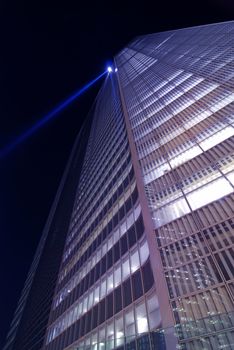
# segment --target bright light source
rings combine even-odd
[[[113,71],[111,66],[108,66],[107,69],[108,72],[111,73]]]
[[[147,319],[144,317],[138,317],[137,319],[138,333],[143,333],[148,331],[147,323]]]
[[[115,72],[119,71],[118,70],[118,68],[115,68]]]
[[[118,339],[119,338],[120,338],[124,336],[124,333],[120,331],[119,332],[118,331],[116,335]]]

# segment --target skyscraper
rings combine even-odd
[[[76,144],[66,171],[13,322],[5,350],[42,350],[165,349],[231,349],[234,342],[234,270],[233,265],[234,223],[233,219],[234,157],[234,21],[142,36],[135,39],[115,57],[113,72],[108,74]],[[83,164],[79,166],[83,155]]]

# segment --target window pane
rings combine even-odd
[[[231,186],[227,181],[227,180],[222,177],[210,183],[187,195],[188,200],[193,210],[194,210],[220,198],[232,192],[233,190]]]
[[[114,291],[115,307],[115,313],[119,312],[122,308],[122,299],[121,290],[121,286],[120,286]]]
[[[144,303],[139,304],[141,305],[136,306],[136,310],[137,326],[137,330],[138,334],[144,333],[148,331],[148,324],[146,314],[146,308]]]
[[[132,301],[131,290],[131,286],[130,279],[129,279],[123,283],[123,288],[124,302],[124,306],[125,306],[129,305]]]
[[[128,311],[125,315],[125,333],[126,337],[131,336],[136,334],[135,327],[134,315],[133,310]]]
[[[107,283],[107,294],[112,290],[114,286],[113,283],[113,273],[112,273],[108,276]]]
[[[150,328],[151,330],[155,329],[160,326],[161,322],[161,318],[158,301],[156,294],[153,294],[153,295],[149,297],[147,301],[149,317],[149,322]]]
[[[132,277],[133,294],[134,301],[135,300],[137,299],[144,294],[143,293],[142,283],[140,271],[138,270]]]
[[[131,271],[132,273],[136,271],[139,268],[140,264],[138,250],[136,250],[131,256]]]
[[[115,336],[116,342],[115,346],[117,347],[123,344],[124,342],[124,338],[123,321],[123,317],[121,317],[117,319],[115,325]]]
[[[125,260],[122,265],[122,276],[123,280],[129,276],[130,274],[129,258],[125,259]]]
[[[147,241],[144,241],[143,245],[141,245],[140,250],[141,265],[145,264],[144,263],[147,259],[149,255],[149,250]]]
[[[107,330],[107,336],[106,349],[109,350],[113,349],[114,347],[114,326],[113,321],[112,323],[108,325]]]
[[[114,275],[114,286],[117,287],[121,282],[121,267],[119,264],[119,266],[115,268]]]
[[[101,293],[100,298],[103,298],[106,294],[106,279],[104,279],[101,285]]]

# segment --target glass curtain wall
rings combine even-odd
[[[108,340],[108,349],[123,348],[125,344],[134,349],[137,339],[150,330],[159,328],[161,324],[161,319],[151,266],[149,259],[149,252],[134,173],[116,77],[109,74],[99,94],[95,108],[90,136],[88,142],[79,184],[77,190],[75,204],[73,209],[55,294],[44,348],[50,350],[57,350],[66,348],[73,349],[83,346],[87,349],[102,349],[104,343]],[[150,345],[150,340],[147,334],[143,341]]]
[[[128,45],[116,58],[118,68],[119,84],[122,91],[141,170],[149,208],[155,229],[155,238],[160,255],[175,323],[178,329],[179,349],[201,349],[201,335],[207,334],[206,339],[207,344],[220,333],[219,345],[228,348],[233,344],[233,332],[231,338],[229,330],[234,326],[233,314],[234,304],[234,257],[233,253],[234,235],[233,204],[234,172],[234,46],[234,22],[230,22],[166,32],[139,37]],[[205,348],[215,349],[211,343]]]

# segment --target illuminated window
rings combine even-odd
[[[187,195],[188,200],[193,210],[194,210],[205,205],[218,199],[234,191],[233,190],[233,189],[229,183],[224,178],[220,178],[202,187]]]
[[[115,324],[115,346],[117,347],[123,344],[124,344],[124,330],[123,321],[123,317],[119,317],[121,318],[116,319]]]
[[[113,273],[112,273],[108,276],[107,281],[107,293],[108,293],[114,288],[113,279]]]
[[[205,150],[207,150],[211,148],[225,140],[230,137],[234,135],[234,128],[230,126],[227,127],[209,137],[204,141],[200,143],[201,147]]]
[[[143,333],[148,332],[148,323],[146,313],[146,308],[144,303],[140,303],[142,304],[136,306],[136,315],[137,333],[139,334]]]
[[[128,257],[123,261],[122,268],[122,273],[123,281],[128,275],[129,277],[130,271],[129,258]]]
[[[125,331],[126,337],[129,337],[136,334],[135,327],[134,315],[133,310],[128,311],[125,315]]]
[[[119,266],[115,268],[114,275],[114,287],[117,287],[121,282],[121,265],[119,265]]]
[[[132,273],[136,271],[139,267],[140,266],[139,255],[138,250],[136,250],[131,256],[131,271]]]

